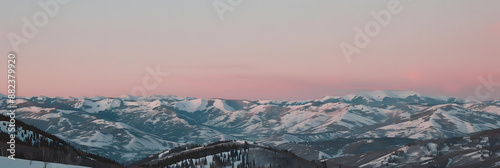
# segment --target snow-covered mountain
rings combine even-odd
[[[146,97],[124,96],[119,98],[99,97],[62,98],[38,97],[22,97],[17,100],[18,112],[17,118],[70,142],[80,148],[123,162],[133,161],[152,154],[186,144],[205,144],[221,140],[242,140],[275,146],[291,142],[310,142],[331,140],[337,138],[380,138],[387,137],[421,139],[433,139],[467,135],[469,133],[500,128],[500,101],[496,100],[480,102],[448,97],[434,97],[406,91],[376,91],[340,96],[328,96],[318,99],[296,101],[276,100],[248,100],[204,99],[185,97],[155,95]],[[0,103],[0,109],[6,109],[5,103]]]
[[[326,159],[327,166],[331,166],[342,165],[342,167],[359,167],[363,168],[378,167],[454,167],[500,167],[500,142],[498,141],[500,137],[500,129],[496,129],[470,134],[467,136],[442,139],[416,141],[400,147],[388,150],[378,150],[356,154],[346,155],[331,159]]]

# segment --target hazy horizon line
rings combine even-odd
[[[81,97],[88,98],[98,97],[111,98],[122,98],[125,96],[143,97],[160,96],[172,96],[185,98],[206,99],[213,99],[236,100],[270,100],[291,101],[295,101],[310,100],[321,99],[327,97],[337,97],[339,98],[351,95],[366,93],[385,92],[389,93],[408,92],[412,92],[412,95],[416,94],[428,97],[439,98],[437,97],[450,98],[456,98],[466,100],[472,100],[465,97],[452,96],[440,95],[435,95],[423,94],[419,92],[411,90],[396,90],[384,89],[382,90],[371,90],[352,92],[347,94],[339,95],[325,95],[321,97],[302,99],[269,99],[263,98],[259,99],[239,98],[235,98],[213,97],[209,97],[201,96],[203,97],[193,96],[181,96],[173,94],[153,94],[137,96],[128,94],[124,94],[119,96],[104,96],[100,95],[86,96],[47,96],[43,95],[33,96],[15,96],[20,98],[29,97],[37,97],[60,98],[83,98]],[[494,101],[499,99],[491,98],[493,99],[481,100],[475,100],[478,101]],[[0,92],[1,95],[6,96],[6,94]],[[357,96],[363,96],[362,94]],[[387,97],[391,97],[389,94]]]

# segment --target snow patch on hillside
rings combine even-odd
[[[163,101],[159,100],[156,100],[152,102],[147,105],[148,107],[153,108],[160,106],[166,106],[166,105]]]
[[[74,107],[80,109],[81,109],[89,113],[97,113],[97,112],[109,110],[113,108],[120,107],[121,105],[121,100],[119,99],[103,99],[101,100],[95,97],[94,100],[83,99],[79,99],[77,103],[74,104]]]
[[[215,107],[225,112],[230,112],[235,111],[234,109],[225,103],[225,100],[217,99],[214,100],[214,105],[213,103],[214,107]]]
[[[208,101],[204,99],[193,99],[195,100],[190,100],[178,102],[175,104],[175,108],[177,108],[177,109],[189,112],[193,112],[197,111],[204,110],[208,104]]]
[[[21,159],[12,160],[6,157],[4,157],[0,156],[0,162],[2,166],[2,167],[9,168],[87,168],[89,167],[71,165],[56,163],[52,163],[37,161],[33,161],[29,160]]]
[[[96,131],[90,135],[83,135],[80,137],[76,139],[73,139],[72,141],[78,144],[83,145],[97,147],[101,148],[106,146],[110,146],[113,142],[113,137],[112,135],[104,134],[99,131]]]

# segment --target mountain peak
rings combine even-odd
[[[376,90],[378,91],[364,92],[360,92],[347,95],[341,97],[347,100],[351,100],[356,97],[359,96],[380,101],[387,97],[392,98],[402,98],[402,99],[406,98],[410,96],[417,95],[415,96],[420,96],[422,95],[418,93],[413,91],[403,91],[385,90]]]
[[[166,104],[160,100],[156,100],[152,102],[147,105],[149,107],[154,108],[160,106],[166,106]]]

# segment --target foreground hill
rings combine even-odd
[[[57,137],[47,133],[23,122],[15,119],[16,128],[15,149],[15,158],[12,162],[2,161],[2,165],[0,167],[6,167],[7,162],[14,167],[19,167],[17,165],[26,163],[26,160],[17,160],[20,159],[27,159],[33,161],[49,162],[94,167],[107,167],[112,168],[117,167],[121,167],[119,164],[111,160],[89,153],[76,149],[63,140],[62,140]],[[6,142],[11,141],[8,132],[8,126],[10,123],[10,118],[0,114],[0,145],[2,160],[9,159],[5,157],[11,154],[6,150],[10,148]],[[52,166],[56,166],[59,164],[52,164]],[[37,164],[41,162],[34,162]]]
[[[223,141],[207,145],[201,146],[194,145],[180,150],[171,150],[156,154],[133,164],[131,167],[160,167],[179,168],[190,167],[223,168],[244,167],[249,168],[258,167],[262,167],[305,168],[311,168],[324,167],[324,165],[313,161],[309,161],[301,158],[292,153],[285,150],[280,150],[240,141]]]
[[[87,168],[89,167],[71,165],[65,164],[52,163],[46,162],[36,161],[21,159],[12,160],[6,157],[0,157],[0,162],[2,166],[2,167],[11,168]]]
[[[23,97],[17,100],[18,118],[69,142],[80,149],[101,155],[124,163],[128,163],[155,153],[186,144],[205,144],[222,140],[240,140],[275,146],[290,143],[319,142],[342,138],[356,139],[383,138],[404,138],[425,140],[429,139],[448,138],[467,135],[471,133],[500,128],[500,101],[496,100],[480,102],[447,97],[435,97],[422,95],[414,92],[377,91],[336,97],[329,96],[319,99],[296,101],[270,100],[247,100],[207,99],[159,95],[144,97],[125,96],[120,98],[98,97]],[[335,152],[318,150],[317,159],[335,157]],[[6,112],[6,99],[0,101],[0,112]],[[306,155],[307,159],[313,159],[312,155]]]

